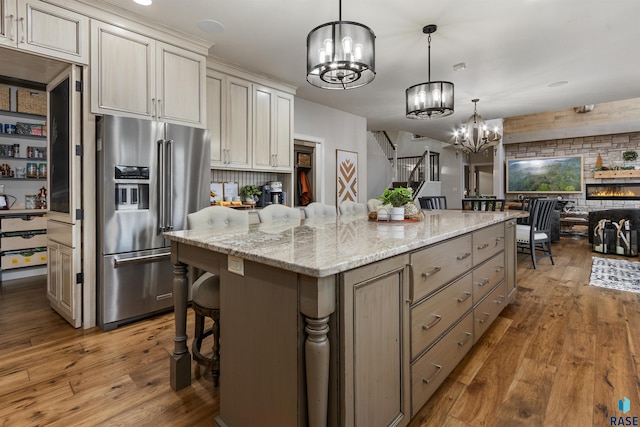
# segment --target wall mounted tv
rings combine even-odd
[[[506,175],[507,193],[562,193],[567,194],[583,192],[583,158],[580,154],[575,156],[535,158],[511,159],[506,159]]]

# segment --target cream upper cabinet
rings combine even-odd
[[[213,71],[209,71],[207,78],[207,126],[211,132],[211,166],[216,168],[245,169],[251,169],[252,137],[252,83],[248,81]]]
[[[51,4],[36,0],[0,0],[0,10],[2,14],[2,21],[0,25],[0,45],[5,46],[76,63],[87,64],[89,57],[88,45],[89,35],[89,21],[87,17],[66,9]]]
[[[276,170],[290,172],[292,168],[293,146],[293,97],[289,94],[264,86],[254,85],[253,97],[254,105],[254,118],[253,122],[254,140],[254,161],[253,165],[255,169]]]
[[[205,82],[206,65],[204,56],[193,53],[128,30],[98,21],[91,21],[92,42],[91,57],[91,111],[97,114],[112,114],[160,120],[167,122],[205,128],[206,109]]]

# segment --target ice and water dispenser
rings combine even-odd
[[[143,166],[131,166],[115,165],[115,204],[116,210],[141,210],[149,208],[149,167]]]

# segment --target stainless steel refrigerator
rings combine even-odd
[[[209,205],[210,160],[210,133],[206,130],[153,121],[103,115],[97,122],[97,168],[98,286],[98,324],[105,331],[126,323],[169,309],[173,306],[172,285],[173,273],[170,261],[170,244],[161,236],[164,231],[186,229],[186,215]]]

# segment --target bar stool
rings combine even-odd
[[[194,281],[192,288],[192,307],[195,313],[195,323],[194,338],[192,344],[192,352],[193,358],[199,365],[210,368],[214,386],[218,386],[220,371],[220,283],[217,275],[206,272]],[[191,230],[214,228],[238,227],[243,226],[248,228],[249,220],[247,211],[238,211],[231,208],[219,206],[212,206],[191,214],[187,215],[187,228]],[[202,341],[209,336],[213,336],[212,357],[206,357],[201,352]],[[213,320],[212,328],[204,329],[205,316]]]

